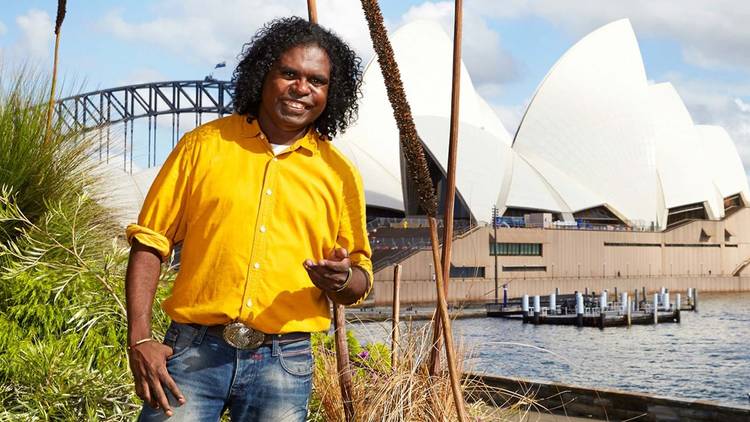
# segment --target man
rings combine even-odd
[[[311,387],[312,362],[309,333],[328,330],[330,323],[329,299],[347,305],[364,299],[372,284],[371,254],[366,234],[364,194],[359,173],[328,141],[355,119],[361,77],[360,60],[344,42],[323,28],[296,17],[270,22],[247,44],[234,75],[236,114],[202,125],[184,136],[169,156],[147,195],[137,223],[126,228],[132,246],[126,281],[129,356],[137,394],[145,401],[140,420],[218,420],[226,408],[235,421],[304,421]],[[176,243],[182,243],[181,266],[169,298],[161,304],[172,321],[162,344],[152,340],[151,311],[161,265]]]

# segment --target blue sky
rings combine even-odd
[[[512,135],[534,90],[557,59],[580,38],[604,24],[625,17],[630,18],[641,46],[648,79],[658,82],[669,81],[677,88],[697,124],[719,124],[727,129],[737,145],[746,167],[750,169],[750,25],[750,2],[738,0],[621,0],[464,0],[464,59],[479,93],[488,100]],[[69,81],[84,82],[87,90],[158,80],[203,79],[217,62],[226,61],[228,66],[213,73],[218,79],[228,79],[240,48],[265,20],[289,14],[306,15],[305,0],[212,0],[151,0],[110,1],[70,0],[61,43],[61,74]],[[0,67],[8,70],[25,63],[49,69],[53,42],[52,28],[57,2],[48,0],[5,1],[0,12]],[[372,54],[363,16],[356,0],[318,0],[320,22],[346,38],[367,60]],[[390,30],[416,18],[438,20],[450,34],[453,2],[414,0],[385,0],[380,3]]]

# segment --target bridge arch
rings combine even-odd
[[[180,137],[180,117],[185,114],[194,114],[195,127],[202,123],[203,114],[213,114],[220,117],[233,112],[234,86],[232,82],[207,78],[202,80],[166,81],[129,85],[79,94],[58,100],[56,106],[57,113],[69,128],[87,131],[98,130],[99,142],[99,158],[108,161],[121,155],[124,170],[133,173],[134,163],[144,158],[133,154],[140,146],[135,143],[135,128],[143,118],[148,133],[144,164],[148,168],[159,165],[157,151],[157,124],[159,116],[171,116],[171,149]]]

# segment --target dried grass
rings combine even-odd
[[[457,420],[448,371],[430,377],[428,370],[432,325],[426,324],[417,329],[410,326],[402,336],[397,368],[391,368],[390,353],[386,345],[370,346],[369,356],[353,357],[353,397],[356,420],[364,422],[451,420]],[[479,380],[464,377],[461,387],[468,402],[467,411],[473,421],[501,421],[518,420],[524,409],[533,404],[533,399],[484,385]],[[328,342],[317,342],[314,352],[316,365],[313,379],[314,389],[310,421],[344,421],[342,399],[338,379],[335,353]],[[464,346],[458,345],[457,355],[464,358],[459,360],[459,371],[472,369],[463,366],[471,357]],[[492,402],[497,397],[502,397],[502,402]],[[379,350],[384,352],[372,353]]]

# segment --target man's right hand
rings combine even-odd
[[[149,337],[151,333],[151,311],[160,272],[161,257],[155,249],[141,244],[134,239],[132,245],[126,275],[126,298],[128,325],[128,341],[131,345],[140,340]],[[136,394],[154,409],[162,409],[167,416],[172,416],[172,410],[163,387],[167,387],[182,406],[187,401],[166,369],[166,359],[174,353],[170,347],[154,341],[147,341],[130,348],[128,352],[130,367],[134,377]]]
[[[166,416],[171,417],[173,413],[168,399],[163,387],[166,387],[178,401],[180,406],[184,404],[186,400],[175,382],[168,372],[166,366],[166,359],[172,355],[172,349],[168,346],[155,341],[149,341],[133,347],[129,352],[130,367],[134,377],[136,394],[154,409],[163,409]]]

